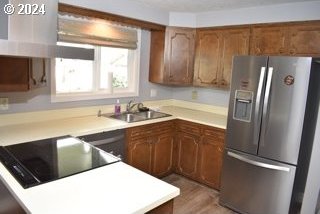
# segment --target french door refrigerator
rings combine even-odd
[[[221,181],[221,188],[220,203],[241,213],[260,214],[288,214],[296,175],[300,147],[305,142],[301,141],[303,132],[305,113],[313,58],[307,57],[279,57],[257,56],[235,56],[233,62],[232,82],[231,86],[226,138],[226,146],[224,154]]]

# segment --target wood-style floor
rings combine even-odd
[[[179,175],[175,174],[172,174],[162,179],[165,181],[179,188],[180,188],[180,195],[174,199],[174,214],[236,214],[236,213],[218,204],[219,198],[219,192],[215,190],[202,185]]]

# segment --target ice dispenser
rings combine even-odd
[[[251,91],[236,90],[235,95],[234,110],[233,115],[233,119],[248,122],[252,121],[251,120],[252,108],[253,92]]]

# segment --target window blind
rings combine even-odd
[[[67,14],[59,14],[58,19],[58,37],[59,41],[69,42],[74,43],[81,43],[102,46],[115,47],[131,49],[136,49],[138,40],[138,34],[136,29],[115,24],[105,20],[97,19],[91,19],[87,17],[77,17]]]

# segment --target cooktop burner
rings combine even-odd
[[[68,136],[63,136],[65,137],[52,138],[13,145],[0,147],[0,160],[10,172],[19,182],[24,188],[26,188],[55,180],[82,172],[120,161],[119,159],[112,155],[76,138]]]

